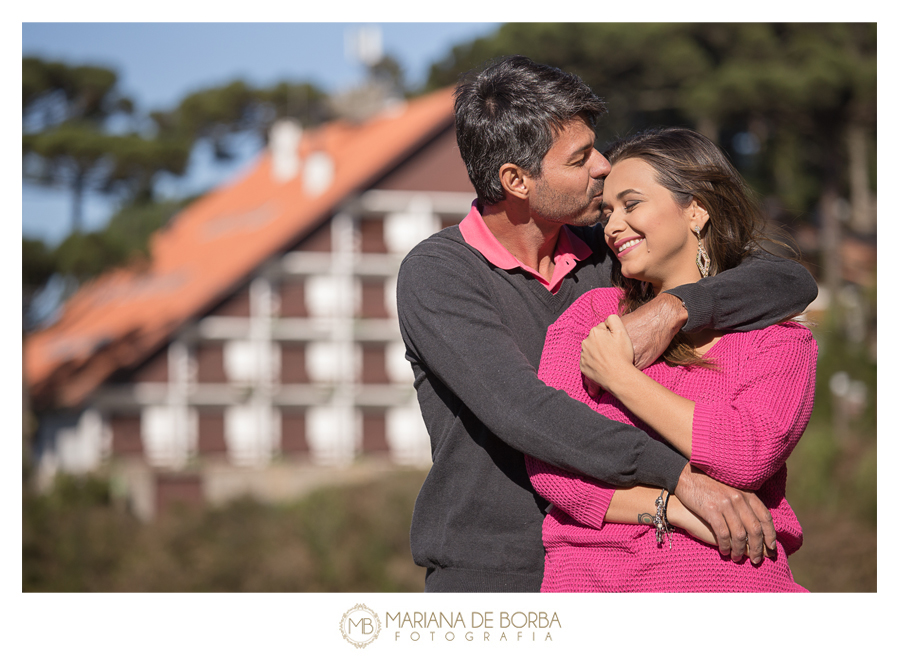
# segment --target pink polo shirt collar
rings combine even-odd
[[[463,237],[468,244],[476,249],[493,265],[505,270],[520,268],[526,271],[539,281],[553,294],[557,292],[564,277],[574,269],[576,263],[592,255],[591,248],[565,225],[560,232],[553,258],[555,264],[552,280],[548,281],[532,268],[523,264],[508,251],[490,231],[477,207],[477,201],[474,201],[468,215],[460,222],[459,227]]]

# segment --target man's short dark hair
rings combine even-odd
[[[469,74],[460,81],[455,92],[455,110],[457,142],[471,181],[482,204],[494,204],[506,197],[499,178],[500,166],[508,162],[518,165],[532,175],[541,175],[542,160],[551,147],[557,133],[568,122],[580,114],[593,129],[598,117],[605,113],[605,105],[580,78],[557,68],[536,63],[524,56],[516,55],[497,60],[479,73]]]

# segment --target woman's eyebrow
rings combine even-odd
[[[643,195],[643,194],[640,190],[632,188],[628,188],[619,192],[615,197],[616,199],[621,200],[622,198],[630,193],[633,193]],[[601,210],[609,208],[610,204],[604,200],[600,205]]]

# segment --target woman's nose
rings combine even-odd
[[[617,213],[613,212],[607,215],[605,219],[604,231],[605,237],[612,238],[622,231],[624,227],[624,222],[622,221]]]

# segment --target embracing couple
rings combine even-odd
[[[803,541],[800,526],[785,498],[786,460],[806,426],[813,405],[816,347],[809,330],[787,319],[803,311],[816,295],[816,284],[800,264],[766,254],[759,245],[760,215],[741,177],[713,142],[685,128],[650,131],[617,141],[603,156],[594,147],[594,125],[606,108],[578,77],[516,55],[502,60],[458,84],[455,103],[457,141],[478,198],[462,222],[421,242],[404,260],[398,280],[399,321],[432,449],[433,464],[417,500],[410,534],[415,563],[427,568],[426,592],[631,591],[806,591],[794,581],[786,559]]]

